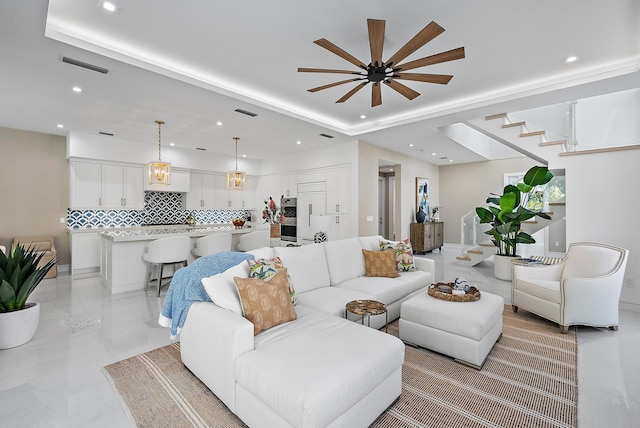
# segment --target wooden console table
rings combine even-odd
[[[443,245],[444,227],[444,222],[432,222],[428,221],[424,223],[410,223],[410,239],[413,251],[416,253],[423,253],[423,254],[436,248],[441,249]]]

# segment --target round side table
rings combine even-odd
[[[387,332],[388,324],[388,313],[385,304],[374,300],[354,300],[347,303],[345,307],[345,318],[348,318],[348,313],[352,313],[361,316],[361,322],[364,326],[364,319],[367,318],[367,326],[370,326],[370,319],[371,315],[385,315],[385,332]]]

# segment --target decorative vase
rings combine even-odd
[[[0,349],[6,349],[16,347],[24,344],[30,341],[34,336],[38,326],[39,321],[40,307],[39,303],[30,303],[28,302],[22,310],[0,313]]]
[[[270,246],[273,247],[279,247],[281,244],[281,234],[280,223],[271,223],[270,226]]]
[[[424,223],[426,218],[426,214],[421,206],[419,209],[417,213],[416,214],[416,222],[419,223]]]
[[[518,256],[507,256],[495,254],[494,259],[494,276],[498,279],[508,281],[512,281],[512,266],[513,268],[512,260],[521,258]]]

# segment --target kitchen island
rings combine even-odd
[[[211,234],[220,233],[229,233],[233,234],[232,247],[234,249],[237,242],[237,236],[250,232],[251,228],[237,228],[233,225],[223,224],[197,225],[193,227],[183,225],[169,226],[152,226],[129,228],[108,229],[100,233],[100,273],[102,285],[111,290],[112,294],[129,291],[144,289],[147,272],[147,264],[142,257],[149,242],[158,239],[171,236],[187,236],[191,238],[191,248],[195,248],[195,241],[201,237]],[[189,263],[194,260],[194,256],[190,253]],[[172,272],[168,268],[168,273]]]

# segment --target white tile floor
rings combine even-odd
[[[131,292],[113,296],[100,286],[98,278],[72,280],[66,275],[56,279],[46,280],[31,297],[42,304],[40,326],[33,340],[18,348],[0,351],[0,401],[2,408],[0,427],[129,427],[128,418],[101,369],[108,364],[169,343],[169,331],[158,326],[157,321],[163,298],[157,299],[152,292]],[[620,329],[616,332],[605,329],[579,328],[578,333],[579,348],[578,355],[579,393],[578,419],[580,428],[603,427],[635,427],[640,425],[640,371],[637,357],[640,353],[640,313],[621,311]],[[510,283],[493,278],[491,260],[472,268],[456,266],[457,247],[445,248],[441,254],[436,251],[426,256],[436,261],[438,281],[463,276],[483,290],[501,295],[510,303]]]

